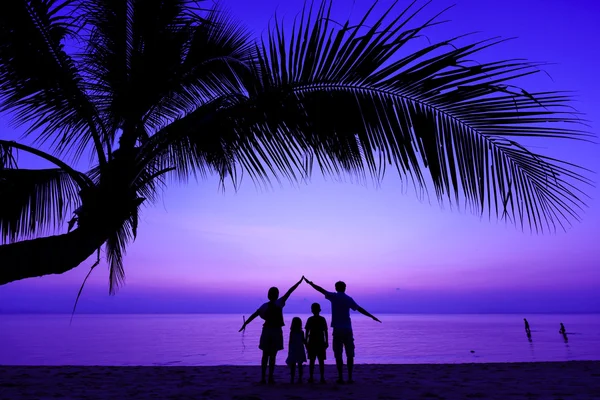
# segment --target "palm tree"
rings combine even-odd
[[[402,11],[393,6],[372,22],[372,8],[358,24],[332,22],[329,2],[303,10],[291,28],[276,22],[264,39],[257,41],[221,8],[203,9],[192,0],[20,0],[4,3],[0,15],[0,107],[35,140],[32,145],[0,140],[0,231],[0,284],[30,277],[64,273],[82,263],[103,247],[110,268],[110,293],[124,280],[123,259],[127,245],[136,237],[140,207],[156,200],[169,175],[181,180],[210,173],[239,186],[244,173],[260,186],[282,178],[295,182],[307,179],[315,167],[323,174],[354,174],[379,181],[390,163],[402,179],[410,179],[418,189],[432,185],[439,200],[448,201],[538,231],[554,230],[578,219],[583,206],[581,186],[590,182],[575,165],[533,152],[515,141],[519,138],[587,139],[586,131],[570,128],[582,120],[569,106],[569,95],[550,91],[530,93],[513,85],[515,79],[538,72],[541,65],[521,60],[506,60],[475,64],[469,57],[503,40],[488,40],[461,44],[463,36],[428,45],[415,52],[404,52],[405,46],[439,23],[439,14],[414,28],[408,26],[422,10],[413,4]],[[18,168],[16,152],[28,152],[53,164],[56,168],[32,170]],[[84,155],[91,157],[90,171],[80,172],[74,168]]]

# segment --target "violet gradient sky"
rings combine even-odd
[[[600,288],[600,207],[597,188],[590,188],[589,211],[567,232],[538,236],[466,213],[440,209],[435,200],[419,201],[410,188],[406,190],[394,174],[389,173],[380,188],[326,180],[316,174],[311,184],[260,192],[247,180],[236,194],[230,187],[224,194],[219,191],[216,178],[186,185],[171,185],[161,203],[144,211],[137,241],[129,249],[126,260],[127,283],[115,297],[108,297],[107,268],[103,264],[91,277],[80,301],[79,312],[251,312],[265,299],[268,286],[275,285],[285,290],[303,274],[329,289],[338,278],[347,282],[350,295],[371,312],[600,312],[598,292]],[[575,89],[580,99],[575,106],[591,120],[593,132],[598,132],[600,122],[598,66],[600,62],[600,5],[594,0],[456,0],[457,6],[447,13],[448,23],[429,32],[432,41],[468,32],[481,31],[477,37],[519,37],[480,55],[477,59],[523,58],[557,63],[546,68],[551,77],[541,75],[526,82],[529,91]],[[68,312],[91,261],[68,273],[0,286],[0,312]],[[261,0],[257,2],[228,0],[224,3],[258,35],[265,29],[275,10],[289,22],[301,8],[302,0]],[[545,142],[539,150],[564,157],[600,172],[599,146]],[[360,17],[371,2],[363,0],[335,0],[334,16],[339,19]],[[303,284],[291,298],[287,312],[309,312],[309,303],[323,298]],[[8,127],[6,117],[0,120],[0,137],[17,138],[20,132]],[[429,16],[453,3],[446,0],[435,0],[423,16]]]

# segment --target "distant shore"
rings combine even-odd
[[[356,382],[351,385],[335,385],[335,367],[328,365],[326,369],[327,384],[290,384],[287,366],[277,366],[275,385],[258,386],[259,367],[237,366],[194,367],[157,367],[19,366],[0,366],[0,399],[38,399],[42,398],[67,399],[171,399],[183,398],[204,399],[274,399],[471,399],[596,399],[600,390],[600,361],[574,361],[566,362],[474,364],[436,364],[398,365],[360,364],[355,367]],[[305,381],[309,368],[305,367]]]

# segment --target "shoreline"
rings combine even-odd
[[[259,385],[260,366],[201,366],[197,367],[161,366],[20,366],[0,365],[0,399],[37,399],[41,398],[96,399],[164,399],[188,398],[201,399],[309,399],[313,400],[330,399],[466,399],[470,398],[497,399],[596,399],[600,390],[600,361],[570,361],[562,362],[434,364],[356,364],[354,373],[355,383],[342,385],[335,384],[337,374],[334,365],[326,365],[325,374],[328,384],[307,384],[308,366],[304,366],[304,384],[289,384],[289,369],[284,365],[277,365],[275,373],[276,385]],[[319,378],[318,365],[315,369],[315,379]]]

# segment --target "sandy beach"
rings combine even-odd
[[[53,367],[39,366],[0,366],[0,399],[185,399],[265,399],[470,399],[600,399],[600,361],[536,363],[395,365],[356,365],[356,382],[351,385],[338,385],[334,383],[334,367],[327,365],[328,384],[289,384],[287,367],[281,366],[276,371],[277,385],[259,386],[259,368],[238,366],[200,367],[90,367],[68,366]]]

